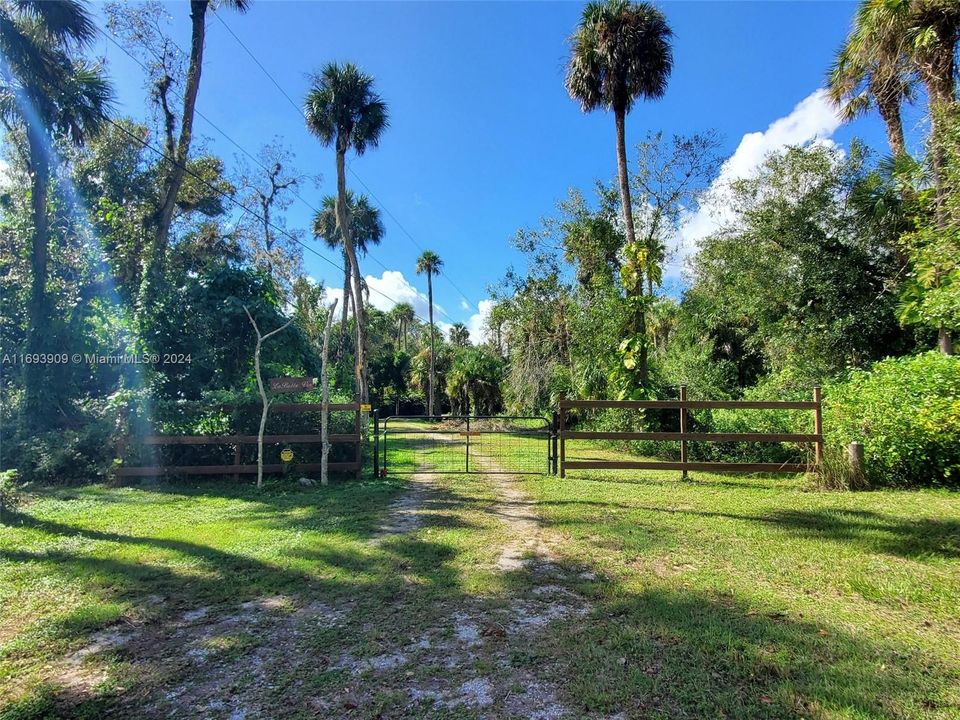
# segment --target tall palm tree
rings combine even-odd
[[[169,233],[178,196],[184,181],[192,137],[192,130],[202,69],[206,30],[206,15],[212,0],[190,0],[191,33],[191,47],[180,122],[180,133],[174,145],[172,127],[168,134],[167,149],[171,161],[164,179],[159,206],[156,215],[156,230],[152,245],[149,249],[140,297],[141,310],[149,300],[152,286],[161,274],[169,241]],[[220,5],[231,7],[242,14],[249,8],[249,0],[221,0]]]
[[[26,341],[26,353],[41,353],[49,339],[52,312],[47,291],[49,260],[48,192],[54,153],[54,138],[62,138],[78,146],[99,132],[105,123],[112,100],[112,91],[100,67],[89,63],[76,54],[95,37],[95,29],[85,4],[76,0],[21,0],[0,5],[0,116],[6,122],[24,127],[27,140],[31,188],[31,210],[33,226],[30,255],[31,283],[28,313],[30,325]],[[29,363],[25,368],[24,418],[31,422],[40,420],[43,410],[42,396],[49,385],[45,380],[46,365]]]
[[[945,110],[956,103],[957,50],[960,43],[960,5],[954,0],[863,0],[856,18],[856,30],[871,37],[882,38],[898,47],[924,85],[929,100],[931,130],[929,142],[929,155],[935,189],[934,215],[937,228],[944,229],[947,223],[947,199],[952,191],[946,178],[943,117]],[[952,341],[949,331],[944,327],[939,327],[938,345],[945,354],[952,354]]]
[[[432,287],[432,277],[438,273],[443,265],[442,259],[433,251],[425,250],[417,260],[416,270],[417,274],[426,274],[428,282],[428,294],[430,337],[430,363],[428,393],[428,415],[434,415],[435,395],[435,329],[433,313],[434,309]]]
[[[328,63],[312,80],[312,86],[305,99],[305,114],[308,129],[316,135],[325,146],[333,146],[336,153],[337,188],[336,214],[351,275],[358,331],[358,344],[356,358],[357,389],[363,403],[369,399],[367,378],[366,331],[361,290],[361,276],[350,225],[345,173],[345,155],[351,149],[358,155],[362,155],[368,147],[377,147],[383,132],[388,126],[387,106],[374,89],[374,79],[352,64]]]
[[[454,323],[449,331],[449,340],[451,344],[456,347],[466,347],[470,345],[470,336],[468,328],[462,323]]]
[[[397,324],[397,350],[401,349],[400,344],[402,338],[402,348],[405,352],[409,350],[407,336],[411,325],[415,319],[415,311],[412,305],[408,303],[398,303],[391,312]]]
[[[328,195],[323,198],[321,209],[315,213],[313,220],[313,233],[315,238],[322,240],[332,250],[338,250],[343,254],[344,270],[343,305],[338,358],[342,355],[344,341],[347,325],[348,307],[352,298],[350,263],[346,253],[345,245],[337,222],[336,197]],[[364,195],[355,198],[353,192],[348,190],[346,196],[351,235],[356,249],[361,255],[366,255],[369,246],[377,245],[381,242],[385,232],[379,209],[369,203],[369,199]]]
[[[828,74],[828,90],[830,98],[841,112],[845,121],[849,122],[876,107],[885,125],[888,143],[894,158],[905,154],[905,148],[901,109],[904,102],[912,100],[913,76],[900,32],[885,31],[870,20],[871,4],[866,1],[859,9],[852,28],[844,44],[840,49]]]
[[[627,245],[634,248],[636,242],[629,182],[625,140],[625,119],[637,99],[658,99],[664,95],[673,65],[671,42],[673,33],[662,13],[649,2],[624,0],[604,0],[588,3],[583,12],[580,24],[571,39],[571,55],[566,77],[566,87],[570,96],[579,102],[584,113],[599,109],[613,111],[615,118],[619,188]],[[641,342],[639,372],[642,384],[647,382],[647,342],[643,304],[638,301],[635,331]],[[642,277],[633,283],[634,293],[643,294]]]

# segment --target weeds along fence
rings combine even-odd
[[[152,434],[127,438],[128,454],[134,460],[129,465],[125,462],[114,471],[117,478],[150,477],[165,475],[232,475],[235,480],[242,474],[257,474],[256,453],[258,434]],[[286,472],[311,473],[320,471],[321,434],[319,417],[323,409],[322,403],[275,403],[270,406],[270,416],[299,414],[307,418],[314,416],[311,431],[264,434],[264,472],[273,474]],[[328,438],[332,446],[328,471],[359,474],[362,467],[361,407],[357,401],[347,403],[328,403],[331,416],[331,431]],[[229,412],[236,410],[236,406],[222,405],[210,410]],[[294,456],[288,461],[283,460],[283,449],[292,452]],[[347,418],[350,424],[348,432],[338,432],[333,428],[344,428]]]
[[[822,426],[821,389],[814,387],[811,401],[713,401],[687,400],[685,387],[681,387],[679,400],[624,401],[602,400],[560,400],[558,408],[557,427],[559,475],[564,478],[567,470],[611,469],[676,470],[686,475],[688,471],[759,472],[770,473],[803,473],[817,470],[823,461],[824,444]],[[812,412],[813,433],[709,432],[690,431],[692,410],[803,410]],[[689,443],[794,443],[812,445],[813,452],[805,463],[739,462],[713,462],[693,461],[689,459]],[[679,431],[606,431],[570,430],[570,411],[600,409],[679,411]],[[680,461],[650,460],[567,459],[567,443],[579,440],[595,440],[621,442],[640,441],[679,442]]]

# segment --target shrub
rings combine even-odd
[[[17,482],[17,470],[9,470],[7,471],[0,471],[0,524],[5,522],[8,514],[16,511],[23,501]]]
[[[868,371],[854,371],[845,382],[825,388],[824,431],[828,445],[839,450],[852,441],[861,441],[864,446],[866,476],[871,485],[901,486],[944,485],[960,486],[960,358],[930,352],[919,355],[885,360],[877,363]]]

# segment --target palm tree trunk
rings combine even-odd
[[[905,147],[904,134],[899,100],[895,98],[884,100],[878,98],[877,107],[885,126],[888,143],[894,159],[906,153]]]
[[[192,135],[192,128],[202,68],[205,39],[205,16],[210,0],[191,0],[191,50],[185,92],[180,134],[172,167],[169,174],[158,214],[156,233],[143,279],[144,286],[141,292],[141,301],[149,300],[150,288],[159,278],[164,267],[170,229],[178,195],[184,180]]]
[[[429,320],[430,324],[430,356],[429,379],[428,415],[433,416],[435,407],[435,336],[432,291],[432,271],[427,271],[428,287]]]
[[[938,229],[943,230],[948,222],[946,202],[950,192],[945,176],[946,155],[943,143],[943,115],[956,100],[956,88],[954,84],[955,65],[953,58],[954,47],[951,49],[949,58],[929,68],[925,68],[924,79],[929,96],[931,127],[931,155],[935,188],[935,222]],[[952,356],[952,341],[949,331],[941,326],[938,330],[938,347],[943,354]],[[940,75],[945,72],[950,73],[946,78]]]
[[[344,273],[343,296],[343,306],[339,334],[338,347],[336,355],[338,361],[344,353],[346,335],[348,324],[348,313],[351,297],[349,260],[345,251],[343,255]]]
[[[362,293],[360,282],[360,271],[350,230],[346,194],[345,167],[346,137],[342,142],[338,139],[338,149],[336,157],[338,193],[336,206],[337,220],[347,256],[353,291],[354,316],[357,327],[356,369],[357,391],[362,403],[369,402],[369,392],[367,387],[366,342],[366,332]]]
[[[31,204],[33,231],[30,259],[32,276],[28,312],[30,326],[26,338],[26,352],[31,355],[44,352],[43,343],[49,341],[51,316],[46,288],[48,276],[49,258],[49,229],[47,211],[47,203],[49,180],[49,160],[45,143],[44,130],[28,125],[27,133],[30,151],[30,162],[32,171]],[[45,365],[41,363],[25,363],[24,368],[24,383],[23,420],[27,427],[39,427],[44,414],[43,399],[46,385]]]
[[[335,298],[328,310],[323,339],[321,362],[321,378],[322,398],[321,421],[321,441],[322,445],[321,466],[321,485],[328,485],[328,462],[331,445],[329,441],[329,365],[328,361],[329,347],[329,340],[332,320],[336,307],[337,301]]]
[[[618,178],[626,237],[629,246],[636,243],[631,200],[625,142],[625,110],[621,108],[615,109],[618,174]],[[646,318],[642,303],[637,303],[637,307],[633,321],[634,326],[633,330],[640,342],[640,353],[638,369],[641,384],[645,386],[648,381],[648,354],[646,332]],[[643,297],[643,278],[638,276],[637,285],[638,297]]]

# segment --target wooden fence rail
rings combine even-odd
[[[561,400],[558,409],[559,469],[560,477],[565,477],[567,470],[594,469],[680,470],[685,476],[688,471],[778,472],[795,473],[815,470],[822,461],[823,447],[821,392],[819,387],[813,389],[813,401],[691,401],[686,399],[686,387],[681,387],[679,400],[623,401],[599,400]],[[688,431],[689,411],[700,409],[736,409],[809,410],[813,412],[814,433],[714,433],[692,432]],[[567,412],[572,409],[674,409],[680,412],[680,432],[610,432],[572,431],[567,429]],[[808,443],[814,446],[814,463],[759,463],[691,462],[688,458],[688,442],[733,442]],[[566,460],[566,442],[573,440],[631,440],[676,441],[680,443],[680,461],[652,461]]]
[[[237,480],[241,474],[257,474],[258,468],[256,464],[240,464],[240,446],[258,443],[258,435],[148,435],[136,440],[147,446],[186,446],[209,445],[232,446],[234,450],[233,464],[222,465],[174,465],[124,466],[117,469],[117,477],[149,477],[165,475],[232,475]],[[329,441],[332,445],[349,444],[354,446],[354,459],[346,462],[328,462],[328,469],[332,472],[351,472],[359,474],[362,468],[361,457],[361,422],[360,403],[329,403],[329,411],[352,411],[354,415],[354,427],[351,433],[329,434]],[[322,440],[320,434],[276,434],[264,435],[264,444],[321,444]],[[322,411],[323,405],[319,403],[278,403],[270,406],[270,412],[289,413]],[[303,472],[320,472],[321,463],[296,463],[296,470]],[[283,464],[263,464],[264,473],[280,473],[288,468]],[[232,410],[234,406],[223,405],[216,408],[224,411]]]

